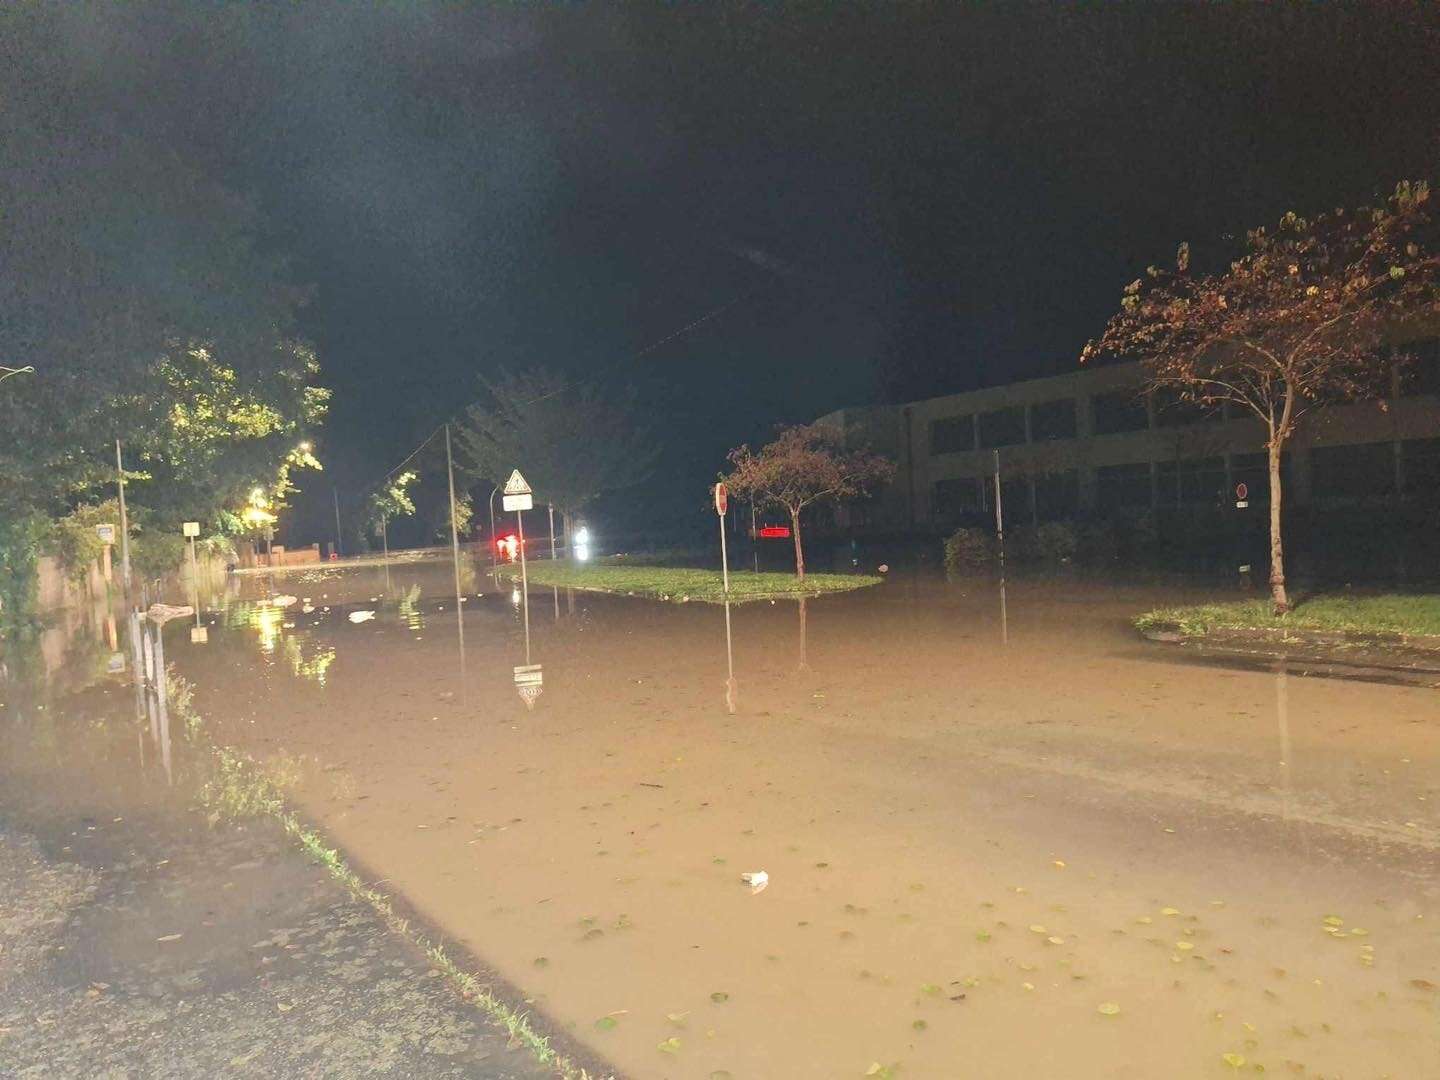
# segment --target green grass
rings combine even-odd
[[[563,561],[538,560],[528,563],[527,574],[530,584],[576,588],[589,591],[641,596],[677,602],[694,601],[721,602],[725,599],[721,571],[608,563],[577,564]],[[845,591],[878,584],[882,580],[879,576],[840,574],[809,574],[802,580],[789,573],[756,573],[746,570],[733,570],[730,575],[730,599],[734,602],[817,595]],[[519,566],[507,565],[503,570],[518,579]]]
[[[1399,634],[1409,637],[1440,636],[1440,595],[1389,595],[1366,596],[1318,596],[1304,601],[1284,616],[1273,615],[1269,600],[1253,600],[1155,609],[1137,616],[1133,623],[1142,631],[1176,627],[1186,635],[1203,635],[1216,629],[1284,629],[1373,634]]]

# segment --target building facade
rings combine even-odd
[[[1263,423],[1234,405],[1208,412],[1146,393],[1141,366],[1133,363],[1079,369],[1070,373],[898,405],[838,410],[817,421],[841,429],[850,445],[866,444],[897,462],[894,482],[872,502],[842,510],[842,526],[859,532],[938,531],[992,512],[997,455],[1006,519],[1020,523],[1133,510],[1219,506],[1232,501],[1237,484],[1246,483],[1251,501],[1268,500],[1268,476]],[[1387,398],[1321,409],[1303,417],[1284,457],[1287,501],[1294,506],[1386,500],[1440,500],[1440,339],[1406,346],[1407,362],[1394,365]]]

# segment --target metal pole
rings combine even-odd
[[[334,502],[334,509],[336,529],[336,537],[335,550],[338,555],[343,555],[341,540],[341,521],[338,500],[338,489],[332,484],[332,494]]]
[[[728,560],[727,541],[725,525],[725,515],[718,515],[721,539],[722,553],[722,564],[723,586],[725,594],[728,596],[729,589],[728,578]]]
[[[1004,548],[1003,515],[1001,495],[1001,481],[999,455],[998,450],[994,450],[994,476],[995,514],[1001,573],[1003,579],[1004,567]]]
[[[525,542],[523,527],[523,511],[517,510],[517,534],[522,572],[522,589],[528,599],[528,579],[526,565]],[[527,608],[527,630],[528,628],[528,606]]]
[[[1006,599],[1005,554],[1003,528],[1003,517],[999,455],[998,449],[993,451],[994,469],[995,512],[999,555],[1001,612],[1002,616],[1002,642],[1008,645],[1008,609]]]
[[[452,536],[452,549],[456,595],[460,596],[460,580],[457,524],[453,469],[453,462],[451,451],[450,429],[448,423],[445,426],[450,514],[450,520]]]
[[[121,537],[122,567],[122,580],[127,602],[130,603],[131,587],[131,573],[128,538],[128,519],[126,507],[124,473],[121,446],[121,441],[116,439],[116,458]]]
[[[490,533],[490,543],[492,558],[492,574],[498,565],[498,548],[496,535],[495,514],[493,503],[494,496],[501,486],[497,484],[492,489],[489,499]]]
[[[190,560],[192,575],[192,589],[194,606],[195,624],[197,628],[201,625],[199,597],[198,566],[196,554],[196,537],[192,536],[190,540]]]
[[[753,566],[754,572],[758,574],[758,539],[756,527],[756,513],[755,506],[752,501],[751,508],[752,526],[750,535],[751,539],[752,549]]]
[[[553,504],[547,504],[549,518],[551,557],[553,561],[557,558],[556,551],[556,542],[554,522],[554,515]]]

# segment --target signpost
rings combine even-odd
[[[98,538],[103,545],[102,560],[103,574],[107,587],[112,581],[112,558],[111,551],[115,538],[115,524],[102,524],[95,527]]]
[[[717,513],[720,529],[722,553],[722,564],[723,586],[724,592],[728,596],[729,587],[728,582],[728,559],[727,542],[725,528],[725,517],[728,507],[728,491],[724,483],[715,483],[713,490],[714,507]]]
[[[1246,483],[1241,482],[1236,484],[1235,493],[1236,502],[1235,504],[1237,509],[1243,509],[1248,508],[1248,487]]]
[[[208,639],[208,628],[201,626],[199,597],[198,564],[196,550],[196,543],[200,530],[200,524],[196,521],[189,521],[182,524],[182,535],[189,540],[189,549],[193,596],[192,600],[195,611],[195,625],[191,628],[190,637],[192,644],[206,643]]]
[[[533,492],[518,469],[514,469],[505,484],[502,496],[502,506],[505,511],[514,511],[517,515],[517,536],[522,572],[522,587],[528,595],[528,583],[523,526],[523,510],[533,509]]]

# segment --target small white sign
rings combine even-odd
[[[197,538],[200,533],[200,526],[199,522],[192,521],[183,523],[183,536],[187,538]]]
[[[192,644],[204,644],[208,643],[208,627],[202,626],[192,626],[190,629],[190,640]]]
[[[101,542],[108,545],[114,543],[115,539],[115,525],[111,524],[103,524],[95,526],[97,536]]]
[[[533,509],[533,497],[530,492],[516,494],[506,494],[502,496],[502,506],[505,511],[520,511]]]
[[[514,469],[506,482],[503,491],[505,495],[532,494],[532,490],[518,469]]]

